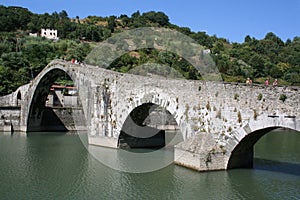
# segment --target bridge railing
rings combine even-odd
[[[296,91],[300,90],[300,86],[292,86],[282,85],[272,86],[274,85],[265,86],[264,84],[254,83],[250,84],[237,82],[222,82],[226,85],[232,85],[243,86],[259,88],[263,89],[264,88],[271,88],[269,89],[276,88],[281,88],[289,90]]]

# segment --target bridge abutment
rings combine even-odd
[[[88,143],[91,145],[100,146],[102,147],[115,148],[115,149],[118,148],[118,139],[116,138],[104,136],[94,135],[89,135],[88,139]]]
[[[182,166],[193,169],[197,171],[209,171],[224,170],[226,169],[226,165],[228,158],[228,154],[224,151],[225,150],[216,144],[216,139],[212,137],[212,134],[206,133],[199,133],[175,146],[175,163]]]

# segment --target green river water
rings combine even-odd
[[[227,171],[207,172],[201,173],[171,164],[159,170],[146,173],[131,173],[118,171],[103,164],[89,153],[77,134],[64,134],[54,133],[25,135],[21,133],[9,134],[0,132],[0,200],[27,199],[115,199],[223,199],[296,199],[300,199],[300,133],[292,131],[273,131],[261,138],[255,146],[255,160],[254,169],[236,169]],[[115,158],[108,153],[106,158],[111,159]]]

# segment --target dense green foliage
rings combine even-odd
[[[70,19],[66,11],[56,12],[49,14],[35,14],[24,8],[16,7],[8,7],[0,6],[0,96],[12,92],[19,86],[28,82],[33,78],[52,60],[57,58],[70,60],[72,57],[82,62],[85,57],[97,43],[105,40],[113,34],[129,29],[150,26],[171,28],[181,32],[189,36],[207,49],[211,49],[211,55],[223,76],[224,81],[244,81],[248,77],[252,78],[254,82],[258,82],[262,83],[266,77],[279,79],[279,84],[300,84],[300,37],[295,37],[284,42],[277,36],[273,33],[267,33],[264,39],[259,40],[247,35],[243,44],[235,43],[231,43],[226,39],[208,35],[204,32],[192,32],[189,28],[183,27],[179,27],[170,23],[168,16],[161,12],[148,12],[142,14],[138,11],[129,16],[125,15],[104,17],[90,16],[84,19],[77,17],[74,19]],[[174,68],[186,78],[191,79],[201,79],[200,74],[186,61],[173,53],[167,52],[163,52],[153,49],[142,49],[122,56],[111,64],[110,68],[122,72],[127,72],[135,67],[149,62],[161,64]],[[28,37],[29,32],[34,33],[40,32],[41,28],[46,28],[57,29],[60,39],[56,41],[48,40],[44,38],[36,37]],[[165,70],[162,70],[161,75],[169,72]]]
[[[1,42],[0,43],[0,50],[1,54],[0,61],[0,95],[2,95],[10,93],[17,89],[18,87],[27,83],[32,79],[51,61],[58,58],[63,59],[71,60],[71,58],[76,58],[79,60],[83,60],[84,58],[91,49],[92,48],[90,44],[77,42],[70,40],[61,40],[55,41],[48,40],[44,38],[36,38],[27,36],[19,38],[17,41],[10,41],[14,39],[9,37],[6,33],[0,33]],[[3,40],[2,37],[8,37],[8,40]]]

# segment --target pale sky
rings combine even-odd
[[[249,35],[258,39],[262,39],[269,32],[273,32],[283,40],[292,39],[296,36],[300,36],[300,0],[251,0],[246,1],[240,0],[221,0],[217,1],[209,0],[205,1],[199,0],[1,0],[0,4],[6,6],[21,6],[26,8],[35,13],[43,13],[47,12],[50,14],[56,11],[66,10],[69,16],[73,18],[77,16],[83,18],[90,15],[103,16],[103,17],[112,15],[119,16],[126,13],[129,16],[138,10],[142,13],[149,11],[161,11],[168,15],[171,23],[181,26],[191,28],[192,31],[204,31],[211,35],[216,35],[227,39],[231,42],[243,42],[246,35]]]

